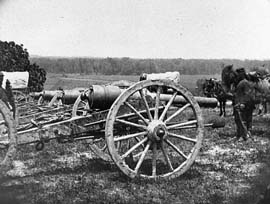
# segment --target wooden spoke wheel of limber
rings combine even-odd
[[[17,90],[13,90],[12,92],[14,97],[14,100],[17,105],[20,104],[27,103],[28,101],[28,99],[26,95],[22,92]]]
[[[15,123],[12,116],[10,111],[4,103],[4,102],[0,100],[0,175],[3,175],[10,166],[12,162],[14,156],[16,152],[16,132]]]
[[[203,137],[203,120],[201,111],[199,106],[190,92],[183,87],[168,80],[146,80],[138,83],[132,86],[122,93],[113,104],[108,114],[105,128],[106,140],[109,152],[113,160],[123,173],[132,178],[139,177],[150,179],[170,179],[181,175],[187,171],[193,163],[200,150]],[[154,101],[154,104],[149,104],[145,98],[151,96]],[[165,89],[173,90],[170,95],[162,94]],[[134,113],[133,117],[125,117],[130,112]],[[149,90],[156,90],[150,93]]]

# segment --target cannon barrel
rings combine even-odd
[[[33,99],[37,99],[41,96],[42,96],[44,100],[48,101],[52,99],[55,95],[61,93],[61,91],[59,90],[43,90],[45,91],[37,92],[32,92],[29,94],[33,97],[35,98]]]
[[[91,87],[90,85],[88,96],[89,104],[91,109],[98,109],[105,110],[110,108],[113,103],[124,90],[125,89],[121,89],[117,86],[107,85],[92,85]]]
[[[41,95],[45,101],[49,101],[56,95],[58,95],[59,98],[61,98],[64,104],[73,104],[84,89],[82,88],[75,88],[77,89],[67,90],[46,90],[41,92],[37,92],[31,93],[32,94],[30,95],[36,99],[38,99]]]
[[[44,94],[44,91],[40,91],[42,92],[31,92],[29,95],[33,97],[35,99],[37,99]]]
[[[90,104],[90,108],[95,109],[100,109],[102,110],[109,109],[113,103],[118,97],[121,93],[125,91],[125,90],[118,87],[109,85],[110,86],[100,85],[92,85],[89,90],[90,90],[86,97],[88,98]],[[204,108],[210,107],[212,108],[217,107],[218,103],[217,99],[215,98],[199,97],[194,96],[195,99],[201,107],[206,107]],[[186,99],[182,96],[176,96],[174,103],[176,105],[182,105],[186,104]],[[168,94],[161,94],[160,96],[160,100],[163,101],[169,101],[172,95]],[[153,98],[154,98],[155,94],[150,92],[146,93]],[[132,96],[132,97],[136,98],[140,98],[140,95],[137,93]]]
[[[64,90],[64,94],[62,100],[64,104],[74,104],[74,103],[76,100],[81,94],[84,90],[85,89],[79,88],[75,88],[77,89],[68,90]]]
[[[196,100],[200,107],[209,108],[213,108],[217,107],[218,103],[217,99],[215,98],[211,98],[195,96],[195,100]],[[175,101],[174,99],[174,104],[178,104],[182,105],[186,104],[186,99],[182,96],[176,96]],[[160,96],[160,100],[163,101],[169,101],[171,97],[171,95],[169,94],[161,94]]]

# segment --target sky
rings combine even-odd
[[[28,51],[30,55],[78,57],[120,57],[143,58],[188,58],[218,59],[224,58],[243,59],[270,59],[270,0],[0,0],[0,41],[13,41],[24,46]]]

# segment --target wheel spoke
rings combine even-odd
[[[149,123],[140,113],[140,112],[137,111],[130,103],[126,102],[123,103],[126,105],[136,114],[143,120],[146,125],[150,124]]]
[[[190,138],[183,135],[180,135],[173,133],[168,132],[167,134],[172,137],[173,137],[187,141],[194,143],[198,142],[197,141],[196,139]]]
[[[190,121],[185,122],[177,124],[176,124],[169,126],[167,126],[168,131],[170,129],[177,129],[177,128],[186,126],[191,125],[197,124],[197,120],[192,120]]]
[[[156,174],[156,167],[157,153],[157,145],[158,144],[154,143],[153,143],[152,147],[153,145],[153,149],[152,164],[152,176],[154,176],[155,178]]]
[[[155,99],[157,100],[155,100],[155,104],[154,119],[157,120],[158,118],[159,106],[160,100],[161,86],[158,86],[158,87]]]
[[[0,123],[0,125],[2,125],[6,123],[5,120],[1,120]]]
[[[140,157],[139,161],[138,161],[134,171],[135,171],[136,175],[138,171],[141,166],[142,163],[146,155],[147,151],[148,151],[151,144],[151,141],[149,141],[144,150],[142,153],[142,155]]]
[[[143,94],[143,90],[138,91],[140,92],[141,97],[143,100],[146,110],[148,116],[150,121],[154,120],[153,119],[152,115],[151,114],[150,109],[148,104],[144,93]]]
[[[126,157],[141,145],[149,139],[146,137],[145,138],[141,140],[141,141],[136,144],[131,148],[123,155],[122,154],[121,159],[124,159]]]
[[[182,151],[177,148],[179,147],[177,147],[171,142],[167,139],[164,141],[170,146],[179,154],[187,160],[188,158]]]
[[[136,133],[123,136],[114,138],[115,143],[117,141],[125,140],[135,137],[135,138],[141,136],[143,136],[147,134],[147,131],[143,131],[145,132]]]
[[[164,156],[165,160],[171,171],[174,171],[174,169],[171,162],[166,150],[164,147],[164,143],[162,141],[161,149]]]
[[[142,141],[137,137],[135,137],[135,140],[138,142]],[[143,149],[144,147],[143,143],[142,145],[141,145]]]
[[[166,119],[164,123],[165,123],[165,124],[172,120],[174,118],[182,112],[188,107],[192,104],[187,103],[189,104],[187,104],[182,107],[172,115],[168,118],[167,117],[167,121]]]
[[[159,120],[163,121],[166,114],[169,108],[172,104],[177,94],[177,92],[175,92],[172,97],[171,97],[169,101],[166,105],[165,109],[163,111],[161,116],[160,116]]]
[[[173,130],[177,130],[190,129],[197,128],[197,125],[185,125],[187,126],[175,127],[177,128],[172,128]]]
[[[115,119],[115,121],[125,124],[131,126],[137,127],[138,128],[147,129],[147,127],[143,125],[138,124],[131,122],[119,119]]]

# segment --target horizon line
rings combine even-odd
[[[144,58],[140,58],[124,56],[123,57],[101,56],[97,57],[97,56],[61,56],[37,55],[35,54],[31,55],[30,53],[29,57],[32,58],[93,58],[100,59],[113,58],[120,59],[125,58],[141,60],[144,59],[154,59],[152,60],[159,59],[175,59],[192,60],[238,60],[243,61],[248,60],[253,61],[251,60],[264,61],[269,61],[270,59],[270,58],[264,58],[260,59],[256,58],[192,58],[174,57],[170,58],[162,57],[150,58],[152,57]]]

